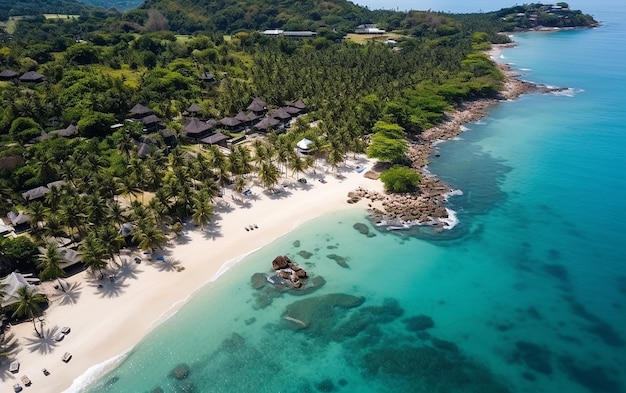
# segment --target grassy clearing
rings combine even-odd
[[[139,86],[141,75],[141,70],[131,70],[128,65],[124,64],[121,69],[113,69],[107,66],[101,65],[91,65],[93,70],[104,75],[107,75],[112,77],[123,78],[126,85],[133,88],[137,88]]]
[[[15,32],[16,26],[18,21],[24,18],[25,17],[19,16],[12,16],[14,17],[9,17],[9,20],[5,22],[0,23],[0,26],[4,28],[4,29],[8,34],[12,34]]]
[[[58,19],[63,20],[67,20],[78,19],[80,15],[64,14],[43,14],[43,15],[45,19],[54,20]]]
[[[16,26],[18,21],[33,16],[11,16],[8,21],[4,22],[0,22],[0,28],[2,28],[9,34],[15,33]],[[63,14],[43,14],[44,18],[50,20],[71,20],[79,18],[79,15]]]
[[[369,42],[384,42],[389,39],[397,40],[403,38],[403,36],[399,34],[395,33],[375,34],[357,34],[351,33],[346,36],[346,39],[353,41],[357,43],[362,44]]]
[[[185,43],[189,41],[192,37],[190,35],[176,34],[175,36],[178,42]]]

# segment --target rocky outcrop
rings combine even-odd
[[[282,256],[278,256],[273,260],[272,265],[272,269],[275,270],[286,269],[291,261],[288,256],[284,256],[280,255]]]

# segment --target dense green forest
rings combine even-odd
[[[213,13],[196,11],[199,3],[169,2],[167,9],[154,2],[125,14],[99,9],[82,10],[78,19],[47,19],[42,16],[17,20],[13,33],[0,33],[0,216],[11,212],[28,214],[28,237],[1,239],[0,270],[36,270],[32,255],[51,238],[70,237],[79,242],[84,264],[96,273],[128,240],[148,251],[163,244],[167,231],[179,232],[181,219],[189,217],[200,226],[210,221],[214,203],[226,186],[239,193],[254,183],[271,190],[285,174],[297,175],[315,167],[320,159],[335,169],[353,152],[368,152],[372,157],[395,164],[404,162],[405,138],[417,138],[422,130],[433,126],[459,102],[498,95],[503,77],[483,50],[502,38],[493,27],[493,14],[458,16],[424,12],[397,13],[369,11],[346,2],[249,3],[245,8],[262,7],[280,12],[272,16],[287,28],[319,27],[317,36],[304,39],[264,36],[256,30],[270,26],[258,21],[246,26],[226,26]],[[211,121],[234,116],[245,109],[256,96],[263,99],[271,112],[297,100],[305,103],[309,113],[299,117],[288,130],[270,127],[265,138],[251,143],[233,144],[227,152],[213,144],[200,144],[185,132],[186,120],[192,116]],[[359,44],[328,28],[334,17],[339,27],[375,20],[397,31],[395,44],[373,41]],[[129,121],[129,111],[140,102],[159,118],[156,128],[145,127],[141,120]],[[246,142],[245,131],[219,126],[215,129],[233,140]],[[312,141],[311,155],[303,157],[295,153],[295,143],[304,137]],[[418,178],[403,183],[402,172],[397,166],[389,177],[397,187],[414,187]],[[46,195],[31,199],[21,193],[39,187],[47,187]],[[119,231],[122,223],[133,223],[130,239],[124,239]],[[194,35],[175,35],[173,31],[195,30]],[[178,26],[178,20],[189,20],[192,24]],[[193,114],[186,113],[191,104],[197,104]]]
[[[84,3],[77,0],[19,0],[17,1],[0,1],[0,21],[5,21],[11,16],[39,15],[42,14],[68,14],[77,15],[88,11],[91,7]]]

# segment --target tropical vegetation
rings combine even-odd
[[[372,11],[342,0],[330,2],[264,2],[147,0],[140,8],[125,13],[81,6],[70,0],[35,2],[16,1],[0,9],[0,21],[18,13],[32,17],[15,19],[12,31],[0,29],[0,70],[13,70],[20,75],[35,70],[46,82],[32,84],[8,77],[0,81],[0,213],[23,211],[30,216],[29,236],[1,239],[0,270],[36,271],[43,279],[61,279],[64,273],[53,241],[66,237],[78,244],[84,265],[95,274],[120,266],[119,250],[130,243],[148,252],[166,245],[168,232],[181,233],[181,222],[188,218],[203,228],[211,223],[214,207],[227,186],[240,195],[253,183],[272,190],[282,178],[317,170],[321,160],[336,171],[351,153],[362,153],[392,164],[404,162],[408,138],[414,138],[441,120],[445,113],[463,101],[496,96],[502,86],[502,74],[481,50],[508,39],[497,32],[524,25],[522,13],[532,20],[535,9],[515,7],[495,13],[465,16],[426,12]],[[263,140],[233,145],[228,151],[191,140],[183,131],[186,108],[197,102],[202,120],[236,115],[256,97],[263,97],[271,110],[301,99],[310,109],[287,130],[271,129]],[[128,121],[129,111],[137,102],[149,106],[179,141],[176,147],[165,145],[163,135]],[[396,43],[370,42],[361,45],[343,38],[344,34],[365,22],[375,22],[401,37]],[[399,166],[382,174],[388,190],[401,192],[415,188],[420,179]],[[313,29],[319,34],[300,40],[259,34],[264,28]],[[13,315],[34,318],[39,314],[37,294],[27,293]],[[59,181],[44,197],[32,202],[21,198],[22,191]],[[294,148],[302,137],[312,141],[310,156],[300,156]],[[64,137],[49,132],[76,124],[79,135]],[[151,154],[140,154],[139,145],[147,139],[158,141]],[[75,18],[46,18],[41,13],[46,11],[80,15]],[[210,72],[216,80],[207,84],[199,75]],[[520,21],[504,24],[513,12]],[[230,136],[246,139],[229,131],[220,130]],[[130,229],[124,237],[121,228]]]

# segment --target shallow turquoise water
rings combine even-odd
[[[157,387],[171,392],[251,392],[311,392],[324,391],[363,392],[626,392],[626,258],[622,246],[626,240],[626,130],[624,113],[626,84],[626,31],[624,6],[610,9],[595,4],[593,11],[605,23],[601,29],[515,36],[519,46],[502,54],[531,81],[572,88],[567,94],[530,95],[513,102],[501,103],[459,138],[440,145],[441,157],[434,159],[429,169],[465,194],[451,198],[449,206],[459,213],[460,224],[452,231],[434,236],[424,231],[408,234],[379,233],[370,239],[351,228],[355,222],[366,222],[364,212],[357,210],[339,212],[308,223],[251,256],[198,293],[184,308],[145,339],[120,366],[87,389],[91,392],[148,392]],[[266,271],[277,254],[288,254],[314,275],[324,277],[327,283],[313,294],[298,297],[287,293],[274,297],[249,285],[252,273]],[[310,319],[309,329],[299,330],[297,324],[282,319],[284,313]],[[180,363],[190,366],[185,380],[174,379],[170,372]],[[340,267],[329,255],[343,256],[350,268]],[[298,254],[303,250],[313,254],[307,259]],[[339,307],[354,301],[351,308]]]

